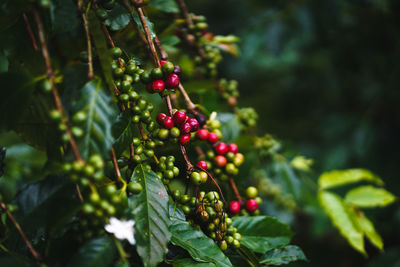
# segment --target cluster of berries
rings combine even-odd
[[[178,140],[181,145],[185,145],[190,141],[191,137],[191,133],[195,132],[199,129],[200,125],[196,118],[191,118],[183,111],[178,110],[174,113],[172,117],[169,116],[164,113],[159,113],[157,117],[157,122],[166,130],[167,130],[166,134],[162,134],[160,137],[160,133],[165,132],[165,131],[162,132],[163,129],[160,130],[159,137],[166,139],[168,136],[168,129],[173,137],[178,137]]]
[[[259,196],[257,198],[258,192],[257,188],[251,186],[246,189],[246,191],[247,201],[242,200],[236,201],[238,200],[231,201],[229,204],[229,210],[232,215],[236,215],[240,213],[241,211],[241,215],[258,215],[259,213],[258,207],[260,203],[261,204],[262,200]]]
[[[179,75],[181,72],[180,66],[175,66],[171,61],[160,60],[161,68],[154,68],[149,72],[143,72],[142,77],[141,75],[142,82],[146,84],[146,90],[150,93],[162,93],[166,89],[174,90],[179,87],[180,81]]]

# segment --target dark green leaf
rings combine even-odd
[[[147,16],[146,19],[145,17],[148,26],[151,38],[153,38],[155,37],[154,28],[154,24],[148,20]],[[139,16],[135,13],[133,14],[133,18],[135,21],[137,25],[138,23],[139,27],[143,33],[145,33],[144,29],[141,23]]]
[[[215,242],[208,237],[201,231],[193,229],[186,221],[175,218],[172,218],[171,233],[172,233],[171,242],[175,245],[179,246],[187,250],[194,260],[202,262],[214,263],[216,265],[220,267],[227,266],[232,266],[228,258],[226,257],[215,243]]]
[[[230,113],[219,113],[217,118],[221,121],[222,125],[221,129],[223,134],[224,140],[227,142],[232,142],[239,136],[240,132],[240,123],[238,119],[234,114]]]
[[[19,119],[28,106],[33,92],[33,83],[30,78],[20,73],[0,73],[0,83],[2,87],[2,90],[0,90],[0,128],[8,128],[17,123]]]
[[[87,113],[87,118],[83,125],[84,135],[78,143],[81,154],[84,159],[86,159],[93,153],[97,153],[101,154],[106,158],[109,154],[109,150],[114,140],[111,133],[111,127],[116,115],[116,108],[113,104],[110,97],[105,92],[102,83],[100,79],[94,79],[86,84],[81,90],[81,95],[77,102],[73,105],[75,111],[82,110]]]
[[[178,7],[175,1],[173,0],[152,0],[149,5],[150,6],[161,11],[171,13],[178,13],[179,11]]]
[[[120,4],[116,4],[114,8],[108,13],[108,17],[105,22],[105,24],[115,31],[120,30],[126,27],[130,22],[130,18],[129,14],[124,7],[123,8]]]
[[[189,266],[204,267],[212,267],[216,266],[216,265],[210,262],[205,263],[203,262],[198,262],[190,258],[182,258],[184,259],[180,259],[174,260],[172,262],[172,266],[175,267],[185,267]]]
[[[260,263],[264,263],[268,265],[277,265],[288,264],[288,263],[301,260],[306,261],[307,259],[301,249],[297,246],[292,245],[288,245],[288,246],[281,248],[277,249],[273,249],[269,251],[261,258]]]
[[[241,243],[248,248],[255,252],[261,253],[265,253],[267,250],[285,245],[289,243],[292,235],[292,233],[288,225],[284,224],[280,222],[275,218],[266,216],[243,216],[239,217],[233,217],[233,225],[237,228],[239,233],[242,235],[242,239]]]
[[[21,0],[3,0],[1,4],[0,5],[0,31],[2,31],[13,25],[17,21],[21,18],[22,12],[27,11],[25,10],[29,7],[27,1]]]
[[[126,149],[128,148],[130,143],[132,142],[134,130],[133,131],[133,126],[131,122],[131,114],[129,110],[126,110],[118,115],[118,116],[112,127],[112,134],[115,140],[113,146],[115,150],[117,157]]]
[[[78,13],[77,4],[72,0],[53,0],[52,3],[51,13],[52,25],[52,30],[56,33],[64,33],[72,30],[76,28],[80,23],[81,16]]]
[[[0,52],[0,72],[6,72],[8,71],[8,67],[9,63],[7,57]]]
[[[21,267],[30,267],[37,266],[37,264],[28,258],[23,255],[21,255],[14,253],[10,253],[0,256],[0,266],[4,266]]]
[[[137,244],[137,251],[141,258],[145,266],[157,266],[158,263],[162,261],[166,252],[166,248],[172,235],[169,230],[170,222],[168,208],[168,195],[163,184],[158,177],[153,171],[145,171],[143,165],[138,165],[135,169],[132,175],[132,181],[141,183],[143,187],[143,191],[138,195],[131,198],[131,206],[134,207],[132,214],[136,222],[135,227],[136,231],[135,236]]]
[[[105,267],[110,266],[116,253],[116,249],[114,244],[111,238],[107,236],[103,236],[92,240],[83,245],[77,253],[73,257],[68,265],[68,266],[85,267],[100,267],[104,266]]]

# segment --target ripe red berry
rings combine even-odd
[[[189,134],[184,134],[183,136],[182,134],[179,138],[179,143],[182,145],[184,145],[190,141],[190,139],[191,135]]]
[[[218,140],[219,139],[217,134],[216,133],[212,133],[212,132],[208,134],[208,142],[211,144],[215,144]]]
[[[163,128],[170,129],[174,127],[174,124],[172,118],[168,116],[167,115],[163,122],[163,125],[161,125],[165,127]]]
[[[228,151],[228,146],[223,142],[218,143],[215,147],[215,152],[218,154],[223,155],[227,153]]]
[[[151,90],[149,90],[153,93],[161,93],[165,88],[165,86],[164,81],[160,80],[156,80],[151,83]]]
[[[165,81],[165,84],[167,88],[174,89],[178,87],[180,83],[180,80],[178,75],[173,73],[168,75]]]
[[[168,61],[166,60],[161,60],[160,63],[161,67]]]
[[[158,114],[156,119],[158,123],[162,126],[164,125],[164,120],[166,119],[167,115],[164,113],[160,113]]]
[[[196,165],[200,168],[206,170],[207,170],[207,166],[208,168],[206,161],[202,160],[204,161],[198,161]]]
[[[220,155],[217,155],[214,159],[215,162],[217,166],[221,168],[225,166],[227,164],[227,160],[224,156]]]
[[[181,134],[188,134],[190,133],[192,129],[189,123],[183,123],[180,128]]]
[[[193,118],[189,118],[187,122],[191,127],[191,131],[193,132],[198,130],[199,128],[199,124],[197,120],[198,119]]]
[[[232,143],[228,145],[228,151],[234,153],[235,155],[238,151],[238,146],[236,144]]]
[[[180,125],[185,122],[186,118],[186,113],[182,111],[176,111],[173,116],[173,120],[176,125]]]
[[[205,129],[199,129],[196,134],[197,138],[201,140],[207,140],[209,135],[208,131]]]
[[[249,199],[246,203],[246,208],[249,212],[253,212],[257,210],[258,206],[258,204],[256,200],[254,199]]]
[[[240,210],[240,203],[237,201],[231,201],[229,205],[229,209],[231,213],[235,214],[239,212]]]

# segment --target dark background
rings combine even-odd
[[[282,140],[287,151],[296,151],[315,160],[314,173],[316,177],[323,171],[357,167],[369,169],[384,179],[387,188],[397,196],[400,191],[399,166],[400,78],[400,5],[399,1],[379,0],[346,0],[274,1],[256,0],[240,1],[236,0],[226,1],[187,1],[191,12],[207,16],[210,30],[217,34],[234,34],[240,37],[241,56],[237,58],[227,55],[220,68],[221,76],[240,81],[240,106],[253,106],[259,114],[258,130],[260,135],[267,132]],[[379,211],[368,211],[385,242],[385,253],[381,254],[366,241],[366,248],[370,258],[366,259],[352,249],[327,220],[319,224],[307,216],[298,216],[297,221],[293,226],[296,233],[294,241],[301,246],[310,260],[311,266],[400,266],[400,233],[398,227],[400,223],[400,211],[397,203]]]

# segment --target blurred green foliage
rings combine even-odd
[[[393,192],[400,192],[400,182],[397,169],[400,144],[398,138],[400,131],[399,86],[400,26],[400,2],[387,0],[267,1],[260,0],[238,1],[215,1],[206,0],[188,2],[189,8],[195,13],[205,15],[214,34],[232,33],[240,37],[241,56],[237,58],[226,56],[219,69],[223,76],[239,80],[242,103],[255,107],[261,118],[258,123],[260,132],[268,132],[283,140],[290,154],[300,153],[314,159],[315,173],[341,168],[361,167],[370,169],[384,179],[387,187]],[[360,266],[365,264],[366,260],[347,248],[333,231],[325,231],[329,223],[324,219],[300,217],[297,226],[298,240],[314,266]],[[400,222],[400,211],[397,204],[376,213],[376,227],[381,233],[385,242],[385,254],[379,255],[373,252],[368,266],[382,266],[383,261],[390,266],[398,266],[392,255],[400,252],[399,235],[396,227]]]

